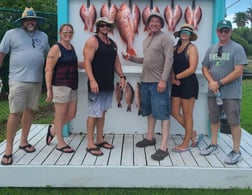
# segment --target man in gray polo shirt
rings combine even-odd
[[[22,27],[9,30],[5,33],[0,45],[0,65],[2,65],[5,55],[9,53],[10,55],[9,70],[9,108],[10,112],[7,124],[7,136],[6,149],[1,161],[1,165],[11,165],[13,162],[12,151],[13,153],[13,142],[20,120],[21,112],[22,114],[21,124],[22,126],[22,132],[19,149],[23,150],[28,153],[31,153],[35,151],[35,147],[28,143],[28,137],[34,114],[32,110],[37,110],[40,97],[43,78],[43,69],[46,55],[49,49],[48,38],[45,33],[37,29],[39,23],[45,20],[41,17],[38,17],[32,8],[25,8],[21,18],[20,18],[14,22]]]
[[[223,109],[227,117],[227,121],[231,128],[233,143],[233,148],[224,161],[227,164],[235,164],[242,159],[240,149],[241,132],[240,121],[240,104],[242,96],[242,77],[244,65],[247,65],[247,58],[243,47],[239,44],[231,40],[232,28],[231,22],[227,20],[221,20],[217,25],[216,31],[219,41],[216,45],[211,46],[206,53],[202,63],[202,70],[203,74],[207,80],[209,89],[208,98],[209,115],[211,132],[211,144],[199,153],[203,156],[209,155],[218,151],[217,139],[218,137],[218,131],[220,127],[220,114]],[[216,93],[220,93],[223,100],[223,105],[216,101]]]

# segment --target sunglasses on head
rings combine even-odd
[[[219,46],[217,54],[218,57],[222,57],[222,50],[223,46]]]
[[[105,23],[103,24],[99,24],[98,27],[102,27],[102,28],[106,26],[106,27],[111,28],[111,24]]]
[[[230,29],[219,29],[218,32],[222,34],[222,33],[227,34],[230,32]]]

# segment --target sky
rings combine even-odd
[[[226,0],[226,19],[232,21],[235,14],[235,13],[242,12],[246,12],[249,7],[252,7],[252,0]],[[236,24],[233,24],[233,27],[236,27]],[[247,24],[247,26],[250,26],[250,24]]]

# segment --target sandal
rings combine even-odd
[[[108,143],[109,142],[104,141],[104,142],[98,144],[94,144],[98,147],[101,148],[109,149],[113,149],[115,147],[113,145]]]
[[[13,161],[12,155],[13,156],[12,154],[8,155],[4,154],[6,155],[3,155],[1,162],[1,165],[10,165],[14,162]],[[4,163],[3,158],[7,159],[6,163],[5,161]]]
[[[103,154],[103,152],[99,149],[101,148],[96,147],[98,148],[86,148],[86,151],[91,154],[95,156],[102,156]],[[101,153],[95,153],[92,151],[101,151]]]
[[[32,153],[36,151],[36,149],[30,144],[28,144],[24,146],[19,146],[19,149],[23,150],[27,153]],[[28,149],[29,147],[30,149],[31,150]]]
[[[64,153],[73,153],[74,152],[74,148],[73,150],[69,145],[65,145],[67,146],[64,146],[60,148],[57,148],[55,149]],[[67,149],[71,149],[72,150],[67,150]]]
[[[54,136],[51,132],[52,125],[49,125],[48,128],[46,139],[46,144],[49,145],[50,145],[50,144],[53,139],[55,135]]]

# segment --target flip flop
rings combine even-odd
[[[113,145],[108,143],[109,142],[104,141],[104,142],[98,144],[94,144],[98,147],[108,149],[112,149],[115,147]],[[112,145],[110,146],[105,146],[107,145]]]
[[[201,134],[199,135],[197,140],[191,144],[191,147],[197,147],[202,140],[203,140],[204,136],[205,135]]]
[[[35,147],[33,150],[29,150],[26,148],[30,148],[34,147],[30,144],[28,144],[24,146],[19,146],[19,149],[23,150],[27,153],[32,153],[36,151]]]
[[[178,147],[173,148],[172,151],[176,153],[178,153],[190,151],[190,148],[181,148],[177,146]]]
[[[12,155],[13,156],[12,154],[8,155],[4,154],[6,155],[3,155],[1,163],[1,165],[10,165],[14,162],[13,161]],[[7,162],[3,162],[3,158],[7,159]],[[9,160],[10,158],[10,162]],[[8,163],[8,161],[9,161],[9,162]]]
[[[52,125],[49,125],[48,128],[46,139],[46,144],[49,145],[50,145],[50,144],[53,139],[55,135],[52,135],[51,133],[51,129]]]
[[[100,148],[96,147],[98,148],[86,148],[86,151],[91,154],[95,156],[102,156],[103,154],[103,152],[99,153],[100,154],[94,153],[92,152],[95,151],[100,151]]]
[[[73,150],[69,145],[65,145],[67,146],[64,146],[60,148],[57,148],[55,149],[64,153],[73,153],[74,152],[74,148]],[[70,150],[65,150],[67,149],[72,149]]]

